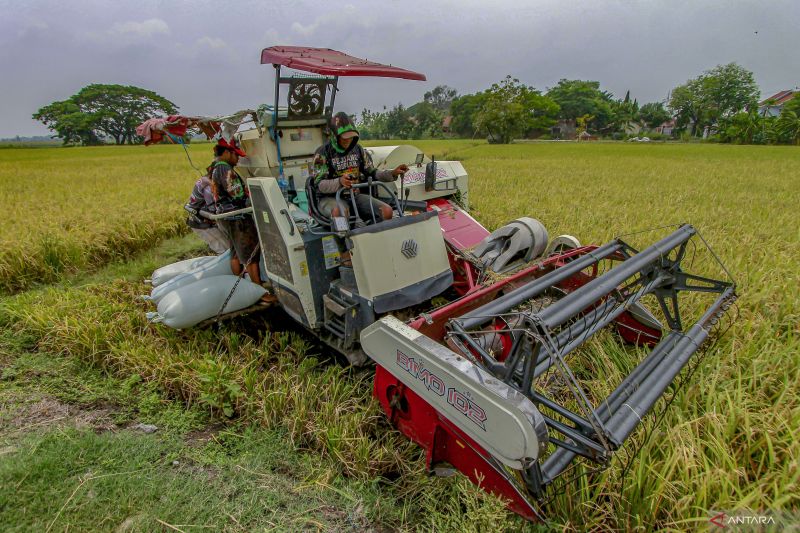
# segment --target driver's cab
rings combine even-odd
[[[333,110],[338,76],[300,75],[281,77],[281,63],[274,63],[276,77],[274,105],[260,107],[255,128],[236,134],[247,155],[237,165],[250,190],[254,217],[259,235],[265,272],[284,310],[309,328],[327,330],[331,342],[344,353],[353,348],[361,329],[375,320],[377,315],[410,307],[430,299],[451,286],[453,278],[436,209],[430,209],[426,200],[460,194],[462,202],[466,202],[467,176],[459,162],[433,162],[412,146],[367,148],[377,168],[393,168],[403,162],[411,168],[404,178],[392,183],[372,182],[373,193],[393,207],[394,215],[391,220],[359,219],[357,210],[350,207],[350,219],[330,220],[320,212],[311,173],[315,150],[327,140],[327,125]],[[340,253],[349,248],[352,259],[352,270],[341,267]],[[282,88],[287,105],[280,105]]]

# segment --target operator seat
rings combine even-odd
[[[310,175],[305,184],[305,189],[308,202],[309,212],[310,216],[321,225],[330,228],[332,225],[332,220],[319,210],[319,196],[316,188],[314,185],[314,177]],[[348,223],[353,228],[358,220],[357,214],[351,214],[348,219]]]
[[[316,188],[314,185],[314,176],[309,176],[306,181],[305,188],[308,204],[309,215],[321,225],[329,227],[331,226],[331,220],[319,211],[318,204],[318,197]]]
[[[323,214],[319,209],[319,196],[314,185],[314,177],[310,175],[305,184],[305,190],[308,201],[309,215],[321,225],[331,227],[332,223],[331,219]],[[348,222],[351,228],[361,225],[369,225],[373,224],[373,220],[362,220],[355,211],[353,207],[349,202],[345,202],[351,214],[348,218]],[[387,202],[393,207],[394,212],[399,211],[397,197],[393,195]],[[381,200],[387,201],[386,197]]]

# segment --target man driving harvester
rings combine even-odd
[[[349,206],[354,202],[361,220],[378,222],[392,218],[392,208],[384,202],[372,196],[368,190],[360,190],[343,191],[341,195],[342,202],[337,206],[335,195],[341,189],[351,189],[353,184],[359,183],[367,177],[384,182],[392,182],[399,176],[409,170],[405,163],[392,170],[378,170],[374,168],[371,158],[364,148],[358,144],[359,134],[346,113],[340,112],[333,116],[329,125],[330,133],[330,141],[316,149],[313,168],[318,196],[318,209],[325,217],[349,217]]]

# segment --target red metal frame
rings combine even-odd
[[[335,50],[323,48],[292,46],[273,46],[262,50],[261,57],[261,64],[270,64],[283,66],[297,70],[324,75],[337,76],[360,76],[387,77],[422,81],[426,81],[426,76],[420,73],[355,57]]]
[[[450,248],[448,257],[454,277],[453,289],[461,296],[478,288],[478,272],[474,265],[456,252],[460,250],[466,250],[474,247],[490,233],[462,209],[451,201],[443,198],[437,198],[428,201],[428,210],[436,210],[445,241]]]
[[[476,286],[461,298],[412,320],[408,325],[434,339],[443,340],[446,322],[450,319],[463,314],[493,300],[500,294],[515,289],[531,280],[565,264],[571,259],[586,254],[598,248],[593,245],[588,245],[557,256],[553,256],[523,269],[516,273],[488,286]]]
[[[508,473],[490,462],[491,455],[444,417],[422,398],[404,385],[387,370],[379,365],[376,368],[374,395],[397,429],[414,442],[426,450],[426,464],[429,470],[440,464],[449,464],[463,473],[475,484],[487,491],[508,501],[509,509],[531,521],[537,522],[541,520],[537,511],[525,496],[508,479]]]
[[[441,463],[450,464],[469,477],[471,481],[485,490],[507,501],[509,509],[531,521],[540,521],[540,516],[518,484],[509,480],[510,474],[492,461],[490,454],[440,414],[421,397],[406,387],[386,369],[377,365],[373,393],[387,415],[402,433],[426,450],[426,463],[429,469]],[[510,290],[557,267],[562,266],[572,258],[595,250],[597,246],[586,246],[545,260],[486,287],[473,286],[463,297],[410,322],[409,326],[440,342],[444,339],[446,322],[451,318],[460,315],[493,299],[502,291]],[[581,285],[587,281],[580,280],[577,284]]]
[[[532,521],[539,521],[541,517],[519,483],[511,479],[510,474],[491,459],[491,455],[445,418],[421,397],[406,387],[387,370],[377,365],[373,393],[387,415],[401,432],[426,450],[426,460],[429,470],[440,463],[447,463],[456,468],[485,490],[506,500],[509,509]],[[460,282],[463,296],[452,302],[410,321],[408,325],[435,340],[445,343],[446,325],[448,320],[477,308],[503,294],[568,263],[573,259],[596,250],[597,246],[589,245],[547,258],[497,282],[487,286],[478,286],[470,276],[472,264],[450,253],[451,264],[462,271],[454,270],[456,282]],[[639,344],[650,344],[659,341],[661,332],[646,327],[625,311],[617,320],[617,329],[626,341]],[[579,272],[558,286],[569,293],[592,280],[597,274],[596,266],[590,273]],[[443,223],[445,239],[455,227]],[[622,260],[623,256],[615,256],[611,259]],[[458,292],[459,286],[453,285]]]

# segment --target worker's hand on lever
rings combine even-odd
[[[355,181],[351,175],[347,174],[342,176],[341,175],[340,180],[339,180],[342,187],[347,189],[351,188]]]
[[[406,173],[409,169],[408,165],[402,164],[398,166],[392,171],[392,177],[397,177],[401,175]]]

